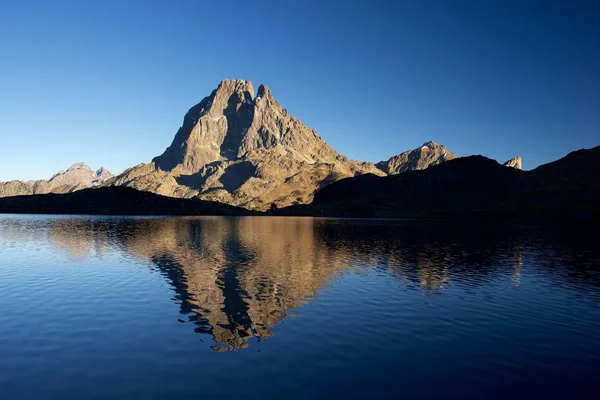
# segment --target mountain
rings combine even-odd
[[[59,187],[57,186],[91,187],[100,185],[113,176],[108,170],[102,167],[96,171],[93,170],[83,162],[72,164],[66,171],[60,171],[51,178],[48,182],[51,186]]]
[[[251,81],[224,79],[212,93],[188,111],[170,146],[150,163],[137,165],[104,184],[127,186],[168,196],[188,198],[194,197],[236,205],[251,209],[266,210],[273,204],[280,207],[311,202],[316,191],[335,181],[368,173],[381,176],[410,169],[423,168],[456,157],[442,146],[429,142],[430,150],[419,149],[419,154],[405,153],[378,167],[371,163],[350,160],[333,149],[311,128],[303,124],[278,103],[266,85],[260,85],[255,96]]]
[[[384,172],[391,175],[401,173],[410,170],[418,170],[425,169],[431,166],[440,164],[445,161],[457,158],[456,155],[448,151],[445,145],[440,145],[432,141],[425,143],[419,148],[399,154],[390,158],[389,160],[380,162],[375,165]]]
[[[282,215],[297,215],[371,217],[463,217],[470,216],[554,219],[600,219],[600,146],[592,149],[573,152],[559,160],[539,167],[531,171],[523,171],[516,168],[509,168],[482,156],[473,156],[458,158],[424,170],[410,171],[397,175],[383,177],[367,175],[340,180],[317,192],[313,204],[305,206],[294,206],[275,211]]]
[[[255,209],[267,209],[273,202],[280,206],[310,202],[315,191],[327,183],[346,177],[367,173],[384,174],[372,164],[349,160],[338,153],[320,138],[316,132],[293,117],[277,102],[266,85],[261,84],[255,97],[251,81],[225,79],[211,94],[189,110],[171,145],[149,164],[141,164],[126,171],[107,183],[113,185],[123,185],[176,197],[197,197]]]
[[[72,164],[66,171],[60,171],[54,175],[48,180],[26,181],[20,181],[16,180],[5,182],[0,182],[0,197],[50,193],[66,193],[85,188],[99,186],[109,179],[113,176],[107,169],[101,168],[96,171],[93,170],[83,162]]]
[[[168,197],[124,187],[101,187],[99,188],[90,188],[62,194],[51,193],[0,198],[0,213],[56,214],[116,215],[253,215],[252,211],[228,205],[196,199],[181,199]]]
[[[520,156],[516,156],[509,160],[504,163],[503,165],[507,167],[510,167],[518,169],[522,169],[522,159]]]

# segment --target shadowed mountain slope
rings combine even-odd
[[[251,215],[256,213],[243,209],[228,205],[196,199],[181,199],[168,197],[124,187],[102,187],[104,188],[85,189],[70,193],[62,194],[45,194],[20,196],[0,198],[0,213],[61,214],[116,215]]]
[[[576,151],[559,160],[539,167],[532,171],[524,171],[514,168],[508,168],[482,156],[473,156],[455,159],[421,171],[410,171],[398,175],[383,177],[368,175],[342,180],[332,184],[317,193],[311,205],[302,207],[298,206],[279,210],[280,214],[298,214],[332,216],[373,217],[429,217],[472,216],[530,218],[600,218],[600,146],[592,149]]]

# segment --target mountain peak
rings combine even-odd
[[[218,86],[216,90],[211,93],[212,94],[202,101],[209,100],[208,108],[215,113],[220,114],[224,112],[227,109],[240,104],[252,102],[254,95],[254,89],[251,80],[235,79],[223,79]]]
[[[384,174],[372,164],[350,161],[332,148],[312,129],[290,114],[276,101],[267,85],[261,83],[255,96],[251,81],[240,79],[223,79],[215,90],[187,112],[183,122],[171,144],[162,154],[152,160],[154,164],[147,164],[132,168],[114,179],[115,185],[132,184],[139,188],[155,190],[162,194],[179,197],[199,196],[205,199],[216,200],[250,207],[267,208],[273,203],[288,205],[294,202],[307,202],[320,187],[331,181],[363,173]]]
[[[244,85],[252,82],[249,80],[237,78],[233,79],[227,78],[223,78],[219,84],[219,85],[228,84],[239,84]]]
[[[67,172],[77,170],[83,169],[84,170],[91,170],[89,166],[83,162],[79,162],[72,164],[67,170]]]
[[[522,159],[520,156],[516,156],[507,161],[503,164],[505,166],[514,168],[518,169],[522,169]]]
[[[395,156],[386,161],[382,161],[376,164],[377,167],[388,174],[398,174],[410,170],[418,170],[427,168],[431,166],[439,164],[445,161],[457,158],[456,155],[448,151],[445,145],[440,145],[433,141],[428,141],[418,148],[410,151],[404,152]]]
[[[198,172],[201,168],[213,162],[236,158],[243,137],[251,124],[254,113],[254,89],[250,80],[236,79],[223,79],[215,90],[196,105],[189,109],[184,118],[183,124],[179,129],[173,141],[163,154],[152,160],[157,167],[165,171],[170,171],[176,168],[182,173],[190,174]]]
[[[198,104],[190,109],[186,115],[182,126],[177,133],[172,143],[163,154],[152,159],[156,166],[163,171],[172,171],[177,174],[189,175],[198,173],[206,166],[228,161],[234,162],[246,157],[251,153],[262,152],[272,148],[279,148],[278,153],[282,158],[286,155],[299,161],[311,164],[317,161],[335,162],[339,154],[323,142],[314,131],[289,114],[272,96],[270,89],[262,83],[255,98],[252,81],[240,79],[223,79],[215,90]]]
[[[239,79],[233,79],[223,78],[214,93],[221,93],[228,97],[235,93],[246,94],[251,99],[268,97],[272,97],[271,92],[267,85],[263,83],[259,85],[255,98],[255,91],[251,80]],[[214,97],[213,95],[208,97]]]
[[[272,97],[271,92],[267,85],[265,84],[261,84],[258,89],[257,96],[257,98],[268,97]]]
[[[220,92],[230,96],[234,93],[243,93],[247,92],[252,99],[254,95],[254,91],[252,83],[250,80],[238,79],[223,79],[218,86],[216,90],[216,94]]]
[[[113,176],[113,175],[110,171],[103,167],[102,167],[95,171],[95,175],[100,178],[103,179],[107,179]]]
[[[64,185],[88,187],[95,186],[112,177],[112,174],[106,169],[103,167],[94,172],[85,162],[78,162],[73,164],[65,171],[60,171],[51,177],[48,182],[55,185]]]

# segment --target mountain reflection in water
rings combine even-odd
[[[174,299],[185,317],[180,321],[192,323],[196,332],[210,334],[217,344],[212,348],[219,351],[246,348],[251,337],[261,340],[272,335],[272,329],[292,311],[314,299],[321,290],[343,273],[351,270],[367,274],[384,272],[398,280],[405,290],[419,291],[422,295],[441,295],[458,283],[472,288],[483,287],[510,271],[509,285],[517,288],[522,277],[523,260],[530,256],[537,259],[532,268],[552,269],[576,284],[599,286],[600,279],[594,266],[581,266],[595,246],[563,233],[541,233],[540,229],[474,225],[458,227],[451,223],[394,221],[328,220],[308,218],[247,217],[243,218],[206,217],[198,218],[86,218],[50,218],[47,229],[23,229],[18,220],[13,221],[15,233],[36,235],[47,234],[53,246],[66,252],[70,258],[78,260],[117,249],[125,255],[153,265],[175,289]],[[8,221],[3,228],[5,234],[12,229]]]

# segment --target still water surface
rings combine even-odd
[[[0,216],[0,398],[312,398],[417,397],[526,398],[587,397],[600,390],[600,241],[569,229],[554,230],[511,226],[460,226],[444,223],[370,220],[336,220],[301,218],[144,218],[24,216]]]

